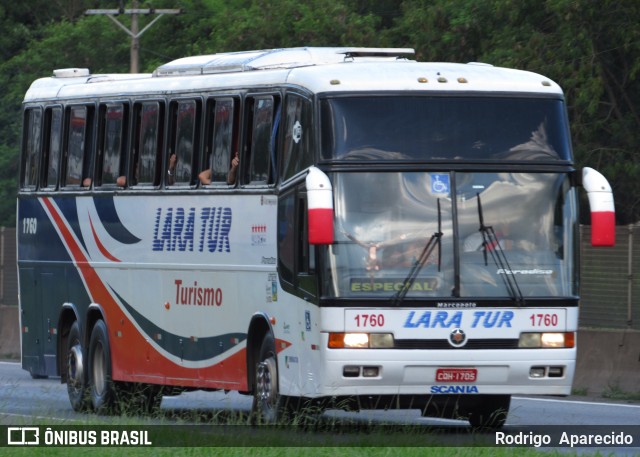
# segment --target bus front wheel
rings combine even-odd
[[[115,401],[115,387],[112,377],[112,371],[111,358],[108,334],[106,324],[101,319],[96,322],[92,331],[89,346],[88,369],[89,393],[93,407],[98,412],[103,412],[108,413],[113,409]]]
[[[261,345],[258,359],[255,370],[255,377],[254,394],[252,410],[256,422],[272,424],[282,420],[285,409],[283,405],[283,397],[279,395],[278,384],[278,371],[274,338],[271,333],[267,333],[264,338]]]
[[[87,386],[85,366],[86,358],[84,348],[82,344],[79,324],[76,320],[71,327],[68,336],[67,352],[66,359],[67,389],[69,400],[74,411],[83,411],[88,407],[87,396]]]

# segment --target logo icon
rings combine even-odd
[[[461,347],[465,345],[467,341],[467,337],[464,331],[460,328],[456,328],[450,333],[449,338],[449,342],[452,346],[457,348]]]
[[[7,441],[7,445],[39,445],[40,441],[40,437],[39,436],[40,432],[39,427],[8,427],[7,432],[8,432]]]

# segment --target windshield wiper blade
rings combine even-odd
[[[496,234],[492,226],[485,226],[480,195],[478,192],[477,196],[478,202],[479,231],[481,232],[483,240],[482,244],[485,266],[488,266],[488,258],[487,254],[489,253],[496,266],[499,268],[498,273],[502,272],[502,275],[505,286],[510,295],[516,302],[520,306],[524,306],[526,302],[516,279],[512,272],[509,262]]]
[[[427,260],[431,255],[436,246],[438,247],[438,272],[441,272],[441,240],[443,235],[441,227],[442,220],[441,215],[440,200],[438,197],[437,202],[438,224],[438,230],[433,233],[422,251],[419,257],[414,263],[409,273],[403,282],[402,288],[395,294],[393,301],[393,306],[399,306],[412,286],[420,271],[425,264]]]

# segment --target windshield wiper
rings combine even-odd
[[[393,299],[393,306],[400,306],[406,295],[413,285],[417,276],[427,260],[431,255],[436,246],[438,247],[438,272],[441,272],[441,260],[442,256],[441,241],[443,234],[441,228],[441,224],[442,220],[441,215],[440,200],[438,197],[437,202],[438,224],[438,230],[433,233],[419,256],[414,263],[409,273],[403,282],[402,288],[396,293]]]
[[[524,306],[525,300],[510,266],[506,255],[492,226],[485,226],[480,195],[478,192],[477,196],[478,202],[479,231],[481,232],[483,240],[482,244],[485,266],[488,266],[488,258],[487,253],[489,253],[495,264],[499,268],[498,273],[502,272],[503,281],[510,295],[516,302],[520,306]]]

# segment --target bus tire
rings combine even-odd
[[[89,364],[88,377],[89,394],[93,408],[100,413],[109,413],[113,411],[115,403],[115,385],[112,379],[112,370],[110,348],[108,334],[106,325],[101,318],[95,324],[92,331],[89,346],[89,353],[88,360]]]
[[[479,430],[497,430],[501,428],[506,421],[510,405],[511,395],[488,395],[483,398],[472,408],[470,408],[467,414],[468,420],[472,428]]]
[[[261,345],[255,371],[255,383],[253,399],[252,412],[255,424],[274,424],[282,421],[285,410],[283,397],[279,394],[278,383],[278,372],[275,345],[273,334],[270,332],[265,335]]]
[[[88,408],[87,391],[86,352],[81,339],[79,323],[76,320],[72,325],[69,332],[67,340],[66,365],[66,370],[67,380],[66,378],[68,396],[72,407],[74,411],[84,411]]]

